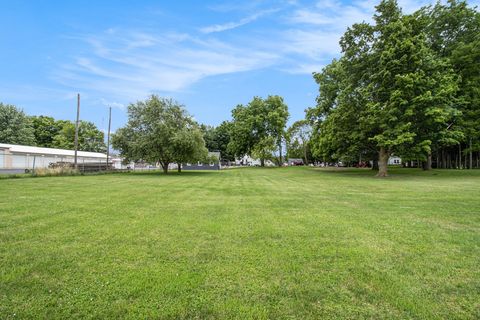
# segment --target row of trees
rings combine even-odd
[[[54,118],[46,116],[28,116],[21,110],[12,105],[0,103],[0,142],[3,143],[27,145],[33,146],[55,148],[74,149],[75,123],[67,120],[55,120]],[[104,141],[104,133],[97,128],[92,122],[84,121],[79,122],[79,150],[95,152],[106,152],[106,145]]]
[[[132,104],[128,107],[129,122],[113,135],[113,145],[128,160],[160,163],[166,173],[169,163],[177,163],[180,171],[182,163],[206,160],[207,150],[221,152],[222,160],[231,162],[236,157],[246,155],[259,158],[262,166],[268,158],[280,165],[284,162],[285,146],[287,157],[303,158],[306,163],[319,160],[327,162],[343,161],[348,163],[372,161],[379,171],[378,176],[386,176],[388,159],[392,155],[398,155],[405,161],[414,160],[422,162],[424,169],[430,169],[433,161],[438,168],[460,167],[464,163],[473,168],[474,154],[478,163],[480,159],[480,14],[462,1],[451,0],[446,3],[424,8],[410,15],[404,15],[395,0],[383,0],[376,8],[373,23],[359,23],[349,27],[341,39],[342,57],[334,60],[319,73],[313,73],[319,88],[316,107],[307,110],[306,119],[296,122],[287,130],[288,108],[281,96],[255,97],[246,105],[237,105],[232,111],[232,119],[216,127],[201,125],[195,122],[182,105],[172,100],[152,96],[145,101]],[[0,128],[0,141],[52,147],[73,148],[74,124],[68,121],[57,121],[48,117],[28,117],[11,106],[0,105],[1,126],[9,122],[9,127]],[[83,150],[104,151],[103,134],[91,123],[83,122],[80,126],[80,145]]]
[[[298,133],[303,131],[295,129],[288,133],[285,129],[289,115],[287,106],[280,96],[270,96],[265,99],[256,97],[246,105],[237,105],[232,112],[232,120],[223,122],[216,127],[201,125],[195,122],[182,105],[173,100],[153,95],[145,101],[139,101],[128,106],[128,122],[126,126],[118,130],[112,137],[112,144],[115,149],[119,150],[126,161],[141,161],[160,164],[166,174],[171,163],[176,163],[180,172],[182,163],[201,161],[208,161],[207,157],[208,151],[220,151],[222,161],[233,161],[237,157],[247,154],[260,159],[263,167],[265,160],[276,158],[278,164],[282,163],[283,144],[291,137],[298,137]],[[306,147],[306,138],[301,134],[304,140],[300,142],[296,139],[293,144],[297,149]],[[302,150],[302,156],[306,153]]]
[[[472,152],[480,150],[480,16],[476,10],[469,8],[465,2],[451,0],[445,5],[440,4],[422,9],[411,15],[404,15],[395,0],[384,0],[377,6],[373,24],[363,23],[355,24],[347,30],[341,39],[342,57],[325,67],[321,73],[315,73],[314,77],[320,88],[316,107],[307,110],[307,117],[313,128],[311,144],[313,154],[327,160],[356,161],[360,159],[378,161],[379,176],[387,176],[387,162],[390,155],[399,155],[405,160],[421,159],[425,169],[431,168],[433,154],[437,167],[449,167],[453,165],[451,159],[458,155],[457,162],[460,166],[462,157],[469,154],[472,168]]]

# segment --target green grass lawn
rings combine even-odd
[[[167,176],[157,173],[10,179],[0,179],[0,319],[76,319],[80,318],[207,319],[267,319],[480,319],[480,171],[439,171],[423,172],[417,169],[394,169],[390,178],[379,179],[369,170],[328,170],[305,168],[260,169],[253,168],[208,172],[186,172]]]

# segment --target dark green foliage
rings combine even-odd
[[[287,158],[302,158],[307,165],[312,159],[310,143],[310,139],[312,132],[311,127],[307,120],[300,120],[293,123],[288,129],[286,133],[287,151]]]
[[[51,148],[74,149],[75,124],[67,120],[55,120],[54,118],[46,116],[28,116],[14,106],[0,103],[0,143],[7,143]],[[80,121],[79,128],[79,150],[95,152],[106,152],[106,145],[104,141],[104,133],[97,128],[92,122],[84,121]]]
[[[160,163],[165,173],[168,172],[168,165],[174,162],[178,163],[201,160],[206,157],[207,152],[203,138],[203,135],[195,122],[187,112],[182,105],[170,99],[159,98],[153,94],[148,100],[130,104],[128,110],[129,119],[126,126],[118,130],[112,137],[112,144],[115,149],[119,150],[126,161],[144,161],[155,164]]]
[[[317,106],[306,114],[314,126],[313,152],[327,160],[338,160],[379,159],[380,169],[379,175],[384,177],[387,173],[386,161],[391,154],[425,160],[430,159],[433,149],[440,145],[451,145],[457,143],[462,136],[459,125],[452,125],[458,122],[461,112],[458,108],[457,94],[459,81],[449,60],[443,57],[433,49],[423,31],[422,20],[415,16],[403,15],[395,0],[390,0],[379,3],[374,17],[375,25],[363,23],[354,25],[347,30],[341,41],[343,56],[324,69],[322,73],[313,75],[320,86],[320,93]]]
[[[31,145],[34,143],[35,139],[34,132],[31,121],[25,113],[21,110],[12,105],[0,103],[0,143],[14,144]]]
[[[62,121],[56,121],[53,117],[43,116],[33,116],[29,118],[31,119],[34,131],[36,146],[49,148],[54,147],[53,143],[55,136],[59,135],[62,129],[63,123]]]
[[[269,96],[266,100],[256,96],[247,106],[239,105],[232,110],[232,114],[231,137],[228,149],[234,155],[241,156],[247,154],[252,156],[254,152],[259,157],[263,167],[264,160],[273,157],[273,152],[277,149],[279,156],[277,160],[280,164],[282,160],[282,146],[285,136],[285,128],[289,115],[287,106],[279,96]]]
[[[106,145],[104,141],[104,133],[97,128],[92,122],[85,121],[81,120],[79,124],[79,150],[95,152],[106,152]],[[75,129],[75,125],[73,122],[66,120],[58,120],[56,123],[59,129],[58,133],[53,138],[50,147],[66,149],[74,149]]]
[[[216,127],[204,125],[199,126],[203,133],[203,137],[205,141],[206,148],[210,151],[215,151],[220,152],[221,156],[221,160],[226,161],[234,161],[235,157],[228,148],[228,145],[230,141],[230,134],[232,123],[228,121],[223,121],[220,125]]]

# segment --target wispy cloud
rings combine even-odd
[[[101,98],[99,102],[104,106],[107,107],[117,108],[123,110],[125,109],[125,105],[121,103],[113,101],[109,101],[103,98]]]
[[[109,30],[103,34],[86,36],[82,39],[91,46],[88,54],[76,57],[73,64],[64,64],[55,74],[56,79],[65,85],[85,88],[123,99],[138,98],[156,92],[177,92],[183,90],[200,79],[211,76],[245,71],[267,67],[275,62],[277,55],[273,53],[239,47],[214,39],[203,39],[184,34],[168,34],[161,36],[146,33]]]
[[[220,32],[237,28],[250,23],[262,17],[279,11],[279,9],[272,9],[270,10],[266,10],[258,12],[235,22],[229,22],[222,24],[217,24],[201,28],[200,27],[200,32],[208,34],[209,33]]]
[[[378,0],[369,0],[363,1],[357,0],[347,3],[334,0],[321,0],[310,6],[299,7],[290,14],[286,19],[288,26],[283,32],[282,51],[288,54],[294,54],[298,56],[299,63],[293,64],[286,69],[290,72],[301,73],[311,73],[315,71],[320,71],[319,66],[322,66],[330,60],[340,54],[339,40],[348,27],[355,23],[366,22],[371,22]],[[405,13],[411,13],[421,7],[430,3],[428,0],[399,0],[399,4]]]
[[[152,93],[168,94],[186,90],[193,84],[207,77],[261,69],[270,67],[291,73],[309,74],[318,71],[340,53],[339,41],[346,28],[354,23],[371,20],[377,0],[362,1],[358,0],[348,3],[332,0],[324,0],[305,6],[296,1],[283,1],[281,5],[275,9],[259,8],[260,1],[248,6],[245,12],[254,7],[256,12],[238,21],[212,25],[199,29],[200,33],[183,33],[167,32],[160,35],[151,31],[131,30],[112,28],[94,35],[85,35],[79,38],[88,45],[88,50],[74,58],[72,63],[63,65],[55,72],[55,78],[64,85],[77,88],[83,88],[97,92],[111,101],[128,101],[141,98]],[[257,30],[254,37],[247,33],[238,35],[234,38],[226,38],[222,32],[245,25],[266,16],[278,12],[271,19],[276,28]],[[399,0],[408,13],[426,4],[427,0]],[[222,10],[230,9],[224,6]]]

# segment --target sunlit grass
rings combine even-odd
[[[359,169],[328,170],[305,168],[260,169],[252,168],[210,172],[188,172],[165,175],[154,173],[12,179],[0,180],[0,319],[153,318],[324,319],[365,318],[380,319],[471,319],[480,318],[480,171],[423,171],[407,169],[392,169],[392,177],[378,180],[371,171]]]

